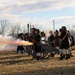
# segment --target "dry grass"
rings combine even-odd
[[[46,59],[38,61],[36,60],[32,60],[32,57],[27,55],[28,54],[21,55],[23,54],[20,55],[16,54],[16,51],[0,51],[0,75],[75,75],[75,55],[75,51],[72,52],[74,56],[74,57],[72,57],[68,60],[61,60],[57,59],[59,58],[59,55],[55,55],[55,57],[53,58]]]

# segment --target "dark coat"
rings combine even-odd
[[[49,45],[50,43],[53,48],[54,46],[54,35],[51,35],[48,37],[48,38]]]
[[[55,47],[59,46],[59,37],[57,33],[55,36],[55,43],[54,41]]]
[[[41,42],[41,36],[38,34],[36,34],[34,38],[34,42],[33,47],[36,53],[39,52],[41,52],[42,45]]]
[[[23,45],[19,45],[17,48],[17,50],[24,50],[24,49]]]
[[[60,49],[68,49],[69,47],[68,35],[67,34],[66,31],[62,31],[60,36],[60,41],[61,43],[60,43]],[[65,37],[65,38],[64,37]],[[64,38],[64,39],[63,38]],[[63,39],[63,40],[62,40]]]

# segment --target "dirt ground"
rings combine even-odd
[[[32,59],[32,56],[28,56],[27,54],[20,54],[18,55],[15,50],[10,50],[12,51],[0,51],[0,75],[75,75],[75,49],[73,52],[72,50],[73,57],[69,58],[71,59],[65,60],[66,59],[62,60],[59,60],[59,56],[57,53],[54,58],[49,57],[51,58],[47,59],[45,59],[38,61],[34,59]]]

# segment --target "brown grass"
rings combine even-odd
[[[21,55],[16,54],[16,51],[12,50],[10,51],[0,51],[0,75],[75,75],[75,55],[75,51],[72,51],[72,52],[74,56],[74,57],[72,57],[68,60],[61,60],[57,59],[59,58],[59,55],[55,55],[55,57],[53,58],[46,59],[38,61],[36,60],[32,60],[32,57],[27,55],[28,54],[22,54],[24,55],[20,54]]]

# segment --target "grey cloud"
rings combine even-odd
[[[28,0],[18,0],[15,2],[15,0],[12,1],[12,0],[11,1],[13,2],[11,4],[9,1],[9,3],[5,5],[4,3],[4,7],[1,8],[0,6],[0,12],[4,11],[5,12],[27,12],[34,11],[38,11],[47,10],[45,9],[50,10],[55,10],[64,8],[64,7],[75,7],[75,6],[74,6],[75,2],[74,0],[69,1],[71,0],[65,0],[67,1],[63,0],[64,1],[60,0],[31,0],[33,1]],[[28,5],[28,1],[30,2]],[[19,4],[16,3],[20,2],[19,3]],[[20,3],[21,3],[21,4],[20,5]],[[73,5],[72,6],[72,4],[73,4]]]
[[[20,5],[13,3],[15,4],[10,4],[6,5],[3,9],[3,11],[10,9],[11,10],[7,12],[17,12],[21,11],[21,12],[34,11],[43,10],[48,8],[52,8],[54,4],[55,5],[57,2],[58,1],[40,1],[42,2],[38,2],[34,4],[26,4]],[[1,7],[0,9],[2,9]]]

